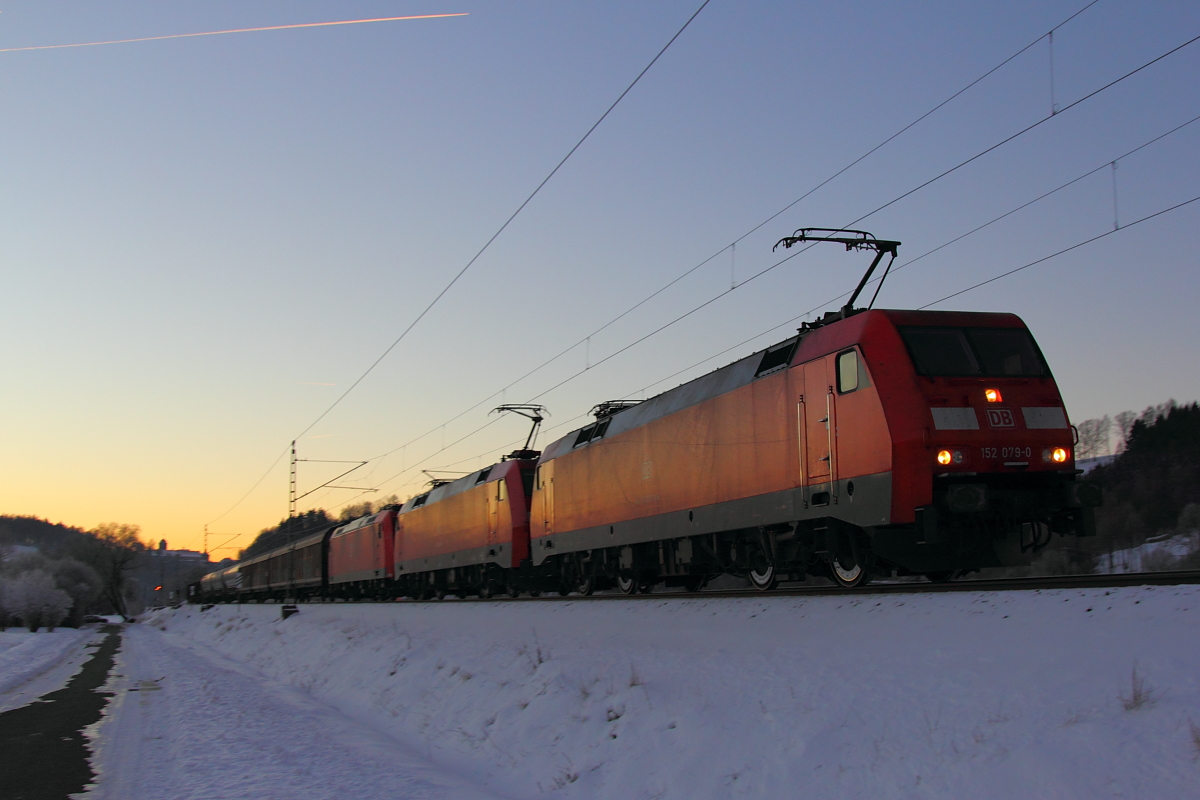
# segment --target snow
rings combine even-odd
[[[143,771],[159,797],[325,797],[323,790],[277,789],[299,770],[333,769],[347,759],[365,764],[389,747],[407,754],[401,773],[431,775],[420,791],[440,792],[451,776],[507,797],[630,798],[832,797],[845,798],[1003,798],[1200,797],[1200,586],[865,596],[479,602],[308,605],[284,622],[276,605],[192,607],[149,615],[128,634],[131,680],[157,676],[174,691],[170,705],[139,707],[143,719],[128,731],[153,730],[159,737],[136,761],[110,747],[131,736],[100,730],[102,769],[109,774]],[[399,789],[370,764],[353,767],[360,782],[342,796],[390,798],[426,795]],[[1149,700],[1128,711],[1135,671]]]
[[[1096,557],[1096,572],[1119,574],[1159,571],[1166,569],[1176,569],[1178,560],[1200,550],[1200,531],[1188,531],[1184,532],[1172,532],[1149,538],[1143,543],[1134,547],[1115,551],[1111,554],[1103,554]]]
[[[0,633],[0,696],[4,696],[55,667],[71,656],[80,653],[82,643],[95,632],[87,629],[58,628],[53,632],[30,633],[27,629],[11,628]]]
[[[349,719],[334,709],[314,701],[305,691],[268,680],[203,646],[138,625],[128,625],[107,690],[115,695],[102,720],[88,731],[94,751],[92,766],[98,777],[87,795],[114,800],[149,797],[159,800],[207,799],[236,800],[271,800],[389,798],[423,800],[494,800],[498,797],[429,764],[428,760],[378,731]]]

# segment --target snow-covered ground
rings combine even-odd
[[[512,799],[554,794],[566,798],[1005,798],[1200,797],[1200,586],[1026,592],[748,599],[692,599],[367,605],[309,605],[284,622],[274,604],[181,609],[150,615],[128,635],[123,671],[135,680],[157,679],[162,690],[122,702],[139,710],[134,724],[120,708],[100,731],[102,771],[111,778],[134,769],[156,797],[325,797],[302,789],[304,776],[345,767],[360,780],[343,798],[437,797],[447,779],[429,778],[412,792],[367,763],[391,746],[411,755],[396,771],[412,776],[422,756],[442,771]],[[137,759],[120,749],[141,735]],[[1145,702],[1136,704],[1134,670]]]
[[[431,765],[428,759],[377,730],[354,721],[298,689],[272,681],[202,645],[143,626],[131,625],[125,629],[122,645],[107,689],[115,694],[102,720],[89,731],[94,753],[91,764],[98,777],[88,796],[113,800],[152,798],[156,800],[277,800],[403,798],[426,800],[493,800],[497,796]]]
[[[31,633],[24,629],[10,628],[0,634],[0,710],[10,708],[14,691],[27,689],[26,684],[33,682],[50,672],[56,673],[44,691],[52,691],[62,686],[83,660],[83,643],[95,636],[96,630],[87,628],[82,629],[58,628],[53,632],[43,631]],[[69,661],[69,670],[59,677],[60,668]],[[40,680],[36,690],[40,692],[42,688]],[[22,691],[22,697],[29,695],[27,691]]]
[[[1200,531],[1188,531],[1184,532],[1173,532],[1149,538],[1144,543],[1135,547],[1115,551],[1110,554],[1102,554],[1096,558],[1096,571],[1102,573],[1130,573],[1160,571],[1177,568],[1177,562],[1182,558],[1200,550]]]

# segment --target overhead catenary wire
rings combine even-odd
[[[1123,232],[1137,225],[1200,201],[1200,195],[1153,213],[1113,230],[1109,230],[1038,259],[990,278],[919,307],[922,310],[1038,265],[1116,233]],[[812,312],[801,315],[761,333],[675,373],[627,395],[643,392],[649,388],[717,357],[722,354],[762,336]],[[587,415],[581,415],[546,430],[555,430]],[[494,421],[461,437],[455,444],[469,438]],[[445,466],[451,466],[478,458],[477,454]],[[411,470],[404,470],[383,482],[388,482]],[[432,459],[437,453],[428,455],[422,462]],[[828,302],[836,302],[836,298]]]
[[[897,272],[1002,220],[1073,185],[1086,178],[1146,148],[1199,121],[1200,116],[1196,116],[1156,136],[1129,150],[1117,157],[997,216],[893,268],[892,273]],[[804,312],[741,341],[641,388],[622,396],[626,397],[647,392],[650,388],[670,380],[722,355],[798,321],[846,297],[850,292],[844,292],[815,306]],[[571,419],[547,428],[547,432],[558,429],[588,415],[579,415]],[[386,479],[385,484],[412,470],[406,469]],[[426,457],[421,463],[425,463],[446,449],[442,448]],[[459,442],[476,434],[489,426],[483,426],[463,437]],[[484,455],[476,454],[467,459],[444,466],[453,466]],[[558,387],[561,383],[534,397],[538,399]],[[880,279],[874,278],[868,283],[876,283]],[[577,373],[567,380],[573,379],[582,373]],[[1067,252],[1072,248],[1060,252]]]
[[[1200,36],[1196,36],[1148,61],[1063,107],[1057,113],[1044,117],[955,165],[869,212],[848,223],[846,227],[852,226],[912,195],[1037,128],[1048,120],[1059,117],[1067,111],[1080,105],[1164,59],[1200,40]],[[527,402],[533,402],[587,372],[636,346],[729,294],[736,289],[727,289],[688,311],[594,363],[587,369],[576,372],[551,387],[528,399]],[[724,248],[682,275],[600,328],[602,330],[626,315],[700,266],[710,261],[722,252]],[[768,266],[736,286],[740,288],[810,249],[804,248]],[[579,345],[582,340],[546,362],[550,363]],[[538,367],[524,377],[542,368]],[[486,399],[475,406],[483,405]],[[1092,5],[1088,4],[1081,12]],[[513,385],[509,384],[505,390]]]
[[[844,227],[850,227],[912,195],[1035,129],[1048,120],[1060,117],[1065,113],[1199,40],[1200,36],[1196,36],[1098,88],[1058,110],[1057,114],[1049,115],[992,145],[852,221]],[[776,262],[729,289],[723,290],[714,296],[637,339],[560,381],[549,388],[529,398],[526,402],[534,402],[587,372],[655,336],[740,288],[775,269],[811,248],[811,245]],[[597,332],[607,327],[690,273],[693,268],[600,328]],[[522,380],[576,347],[576,343],[517,381]],[[722,252],[723,248],[698,266],[710,261]],[[516,382],[509,384],[504,391],[513,386]],[[483,405],[486,399],[475,406]]]
[[[710,262],[727,249],[735,251],[736,245],[908,131],[1045,39],[1047,35],[1042,34],[877,144],[735,239],[731,243],[693,266],[593,331],[511,382],[447,420],[443,425],[456,421],[540,371],[580,346],[587,346],[591,338],[599,334]],[[1073,20],[1100,1],[1091,0],[1051,29],[1057,30]],[[381,458],[419,441],[437,430],[436,428],[376,457]],[[731,253],[731,290],[739,286],[733,278],[733,257]],[[590,357],[584,360],[590,365]]]
[[[429,312],[477,261],[573,155],[679,37],[708,4],[712,0],[704,0],[697,9],[596,121],[475,254],[371,365],[324,411],[295,438],[301,437],[317,424],[345,399],[390,353]]]
[[[1137,225],[1185,207],[1200,200],[1200,195],[1142,217],[1119,228],[1107,231],[1020,266],[921,306],[917,310],[922,310],[1038,265],[1116,233],[1123,232]],[[625,397],[644,392],[656,385],[686,372],[726,353],[806,316],[819,308],[827,306],[849,293],[847,292],[806,313],[795,317],[740,342],[672,374],[625,395]],[[585,416],[581,415],[573,419],[548,429],[553,430]]]
[[[1109,230],[1044,257],[1010,270],[919,307],[918,311],[928,308],[981,287],[997,281],[1089,244],[1116,233],[1127,230],[1132,227],[1171,212],[1200,200],[1200,195],[1148,215],[1115,229]]]
[[[554,176],[670,47],[712,0],[704,0],[678,30],[639,73],[588,130],[467,263],[385,350],[337,399],[293,439],[299,439],[314,427],[347,397],[390,353],[411,331],[473,265]],[[225,516],[245,500],[279,462],[282,453],[251,489],[228,510],[212,521]]]

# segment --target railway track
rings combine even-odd
[[[785,585],[769,591],[759,591],[751,589],[719,589],[691,592],[670,589],[627,595],[611,590],[589,596],[575,594],[563,595],[551,592],[535,596],[524,595],[519,597],[496,596],[483,600],[473,596],[462,598],[447,594],[446,599],[383,601],[428,604],[464,602],[490,602],[510,603],[533,602],[650,600],[734,598],[757,598],[791,596],[865,596],[871,595],[1073,589],[1200,584],[1200,570],[1105,574],[1032,577],[995,579],[968,579],[938,583],[919,580],[903,582],[879,582],[852,589],[847,589],[832,585]],[[251,602],[293,604],[295,600],[245,600]],[[376,604],[382,601],[362,601]]]
[[[990,579],[966,579],[941,583],[922,581],[873,583],[854,589],[846,589],[831,585],[781,586],[768,592],[749,589],[719,589],[696,592],[688,592],[669,589],[644,594],[626,595],[613,591],[587,596],[572,594],[566,596],[550,593],[539,596],[503,597],[490,598],[486,602],[607,601],[649,599],[703,599],[739,597],[757,598],[785,596],[820,596],[825,595],[848,596],[895,594],[1071,589],[1200,584],[1200,570],[1143,573],[1102,574]],[[437,603],[459,602],[450,594],[445,600],[405,600],[401,602]],[[466,600],[482,602],[473,597]]]

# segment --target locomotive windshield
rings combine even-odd
[[[900,331],[918,372],[923,375],[938,377],[1044,377],[1049,373],[1028,331],[1020,328],[901,327]]]

